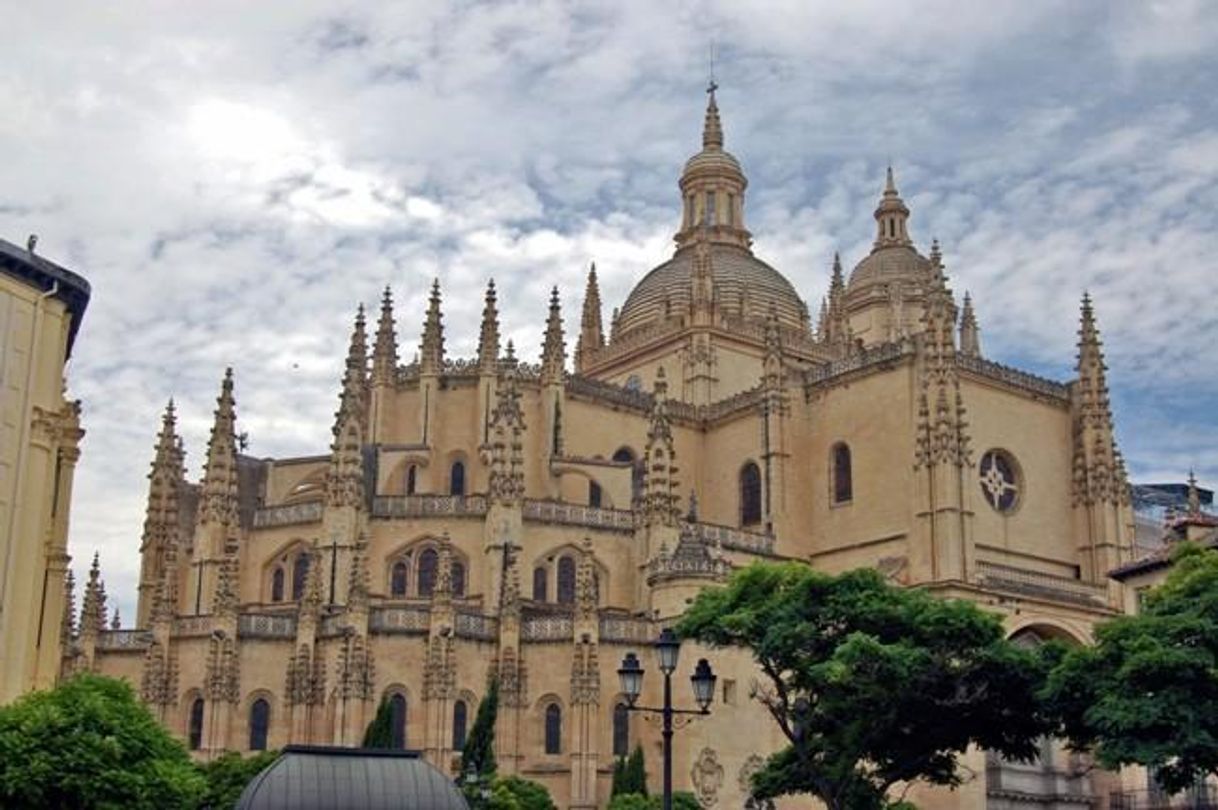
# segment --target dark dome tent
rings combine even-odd
[[[236,805],[237,810],[467,810],[468,805],[453,781],[412,751],[303,746],[287,746],[277,759],[247,785]]]

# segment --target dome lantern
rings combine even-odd
[[[751,244],[751,235],[744,226],[744,196],[747,180],[737,159],[724,149],[724,135],[715,93],[718,88],[712,79],[707,89],[708,101],[703,125],[702,150],[687,161],[679,183],[683,199],[681,227],[675,237],[678,251],[701,239],[735,245],[748,250]]]

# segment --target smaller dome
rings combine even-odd
[[[467,803],[454,782],[413,751],[360,749],[312,746],[287,746],[280,757],[255,777],[246,787],[236,805],[237,810],[303,810],[341,808],[352,810],[394,810],[402,808],[416,808],[430,810],[469,810]]]
[[[741,165],[735,156],[728,152],[721,150],[704,150],[691,157],[684,166],[683,176],[689,176],[703,171],[718,172],[731,172],[743,175]]]
[[[932,273],[932,263],[910,246],[883,247],[875,250],[856,265],[849,278],[848,291],[899,280],[920,284],[929,280]]]

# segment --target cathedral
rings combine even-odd
[[[401,363],[402,319],[387,288],[376,315],[355,314],[329,447],[299,458],[252,458],[238,444],[237,382],[229,369],[222,378],[201,481],[186,480],[172,401],[164,412],[151,468],[135,628],[109,627],[101,574],[95,559],[76,617],[70,606],[63,617],[63,672],[89,670],[128,679],[160,720],[201,757],[302,743],[357,746],[382,699],[391,706],[395,741],[453,773],[479,700],[494,679],[501,693],[495,740],[500,771],[542,782],[563,809],[606,806],[614,758],[641,744],[654,786],[660,772],[660,730],[627,711],[615,671],[631,650],[648,670],[641,703],[656,705],[662,680],[650,645],[699,591],[753,561],[800,561],[829,572],[872,566],[897,583],[975,602],[1002,615],[1012,638],[1031,644],[1050,637],[1086,644],[1094,623],[1124,610],[1125,592],[1107,573],[1130,560],[1134,525],[1125,468],[1115,443],[1101,343],[1091,302],[1082,297],[1075,377],[1050,381],[986,357],[972,301],[955,297],[938,243],[921,252],[891,168],[876,207],[873,247],[847,274],[839,257],[826,257],[829,290],[815,318],[786,276],[757,256],[747,222],[746,175],[728,150],[712,85],[699,149],[680,172],[680,221],[672,257],[644,275],[606,320],[594,265],[588,274],[577,330],[567,330],[556,289],[544,314],[540,364],[525,363],[501,340],[496,287],[487,283],[476,357],[453,358],[446,351],[442,288],[433,284],[414,363]],[[708,657],[719,676],[711,711],[674,735],[674,782],[709,808],[749,807],[748,778],[785,739],[752,693],[758,674],[747,651],[702,649],[686,641],[676,675],[675,702],[693,706],[686,682],[698,657]],[[909,797],[927,808],[1091,807],[1117,780],[1048,742],[1035,763],[1012,763],[980,750],[964,756],[966,783],[956,791],[913,789]]]

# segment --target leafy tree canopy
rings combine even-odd
[[[697,597],[678,627],[679,633],[711,645],[749,647],[764,676],[757,692],[787,739],[789,745],[772,756],[754,778],[755,795],[763,799],[785,794],[811,793],[833,810],[870,810],[889,806],[886,793],[893,784],[922,780],[937,785],[958,786],[957,756],[974,744],[1026,761],[1036,754],[1036,739],[1050,728],[1036,699],[1046,666],[1037,654],[1007,642],[1000,619],[965,601],[938,599],[921,590],[893,586],[874,570],[855,570],[834,577],[795,563],[753,565],[736,572],[726,587],[705,590]]]
[[[237,752],[227,751],[212,761],[200,764],[198,768],[206,781],[206,787],[201,806],[218,810],[231,808],[235,805],[246,785],[263,770],[275,761],[279,754],[275,751],[266,751],[244,758]]]
[[[613,796],[608,806],[608,810],[662,810],[662,798],[658,796],[649,796],[637,793],[624,793]],[[701,810],[701,805],[693,794],[685,791],[675,791],[673,795],[673,810]]]
[[[1174,568],[1163,584],[1148,594],[1138,615],[1115,618],[1096,627],[1096,645],[1070,649],[1052,671],[1045,692],[1049,707],[1061,720],[1061,733],[1077,748],[1092,748],[1099,763],[1110,769],[1134,763],[1156,769],[1158,782],[1172,793],[1183,789],[1205,775],[1218,773],[1218,551],[1202,549],[1190,544],[1182,546],[1174,556]]]
[[[32,693],[0,709],[0,807],[147,810],[196,807],[205,789],[204,779],[192,764],[183,746],[158,724],[125,682],[84,673],[51,690]]]

